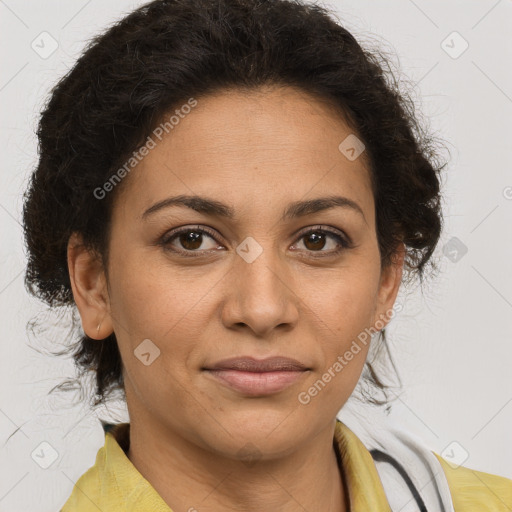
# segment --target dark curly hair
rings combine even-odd
[[[187,101],[221,90],[234,89],[252,90],[264,85],[293,86],[335,106],[365,145],[376,208],[376,227],[382,267],[390,264],[400,241],[407,246],[403,280],[422,279],[429,261],[434,272],[437,268],[431,257],[440,237],[442,225],[440,188],[441,166],[436,139],[420,126],[410,95],[401,92],[388,60],[380,50],[363,49],[353,36],[322,6],[293,0],[156,0],[135,10],[92,40],[71,70],[53,88],[37,125],[39,160],[24,197],[23,220],[28,259],[25,281],[28,291],[46,302],[52,311],[63,306],[75,310],[67,264],[67,244],[72,232],[81,233],[85,245],[100,255],[107,269],[110,213],[121,186],[99,201],[92,191],[102,186],[136,149],[140,147],[164,116]],[[78,327],[76,343],[71,347],[76,367],[83,373],[94,371],[96,384],[94,406],[104,403],[114,389],[123,391],[122,364],[114,333],[104,340],[92,340]],[[363,375],[385,393],[387,387],[378,377],[371,363],[367,361]],[[370,397],[370,402],[383,404],[388,402]],[[385,330],[381,330],[381,339],[386,343]]]

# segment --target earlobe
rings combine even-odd
[[[71,285],[74,299],[80,314],[83,330],[88,337],[95,339],[103,339],[110,335],[113,331],[108,293],[105,274],[100,257],[83,245],[82,237],[75,232],[69,238],[67,250],[67,259]]]

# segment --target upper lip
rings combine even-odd
[[[309,369],[305,365],[294,359],[286,357],[280,356],[271,357],[263,359],[258,359],[248,356],[246,357],[236,357],[220,361],[211,366],[205,367],[206,370],[234,370],[250,372],[262,372],[285,371],[304,371]]]

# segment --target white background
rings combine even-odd
[[[394,402],[392,415],[439,453],[455,439],[468,453],[466,467],[512,477],[512,158],[510,149],[512,108],[511,38],[512,0],[453,1],[397,0],[382,2],[355,0],[331,2],[340,19],[362,44],[376,45],[395,55],[403,77],[415,87],[416,101],[436,134],[449,142],[451,156],[444,185],[446,227],[436,254],[442,269],[440,276],[421,294],[419,290],[398,296],[404,308],[388,329],[404,390]],[[57,330],[37,339],[27,333],[26,322],[45,309],[27,294],[22,283],[25,260],[21,224],[22,193],[38,158],[35,132],[38,114],[53,83],[73,65],[86,40],[141,3],[127,0],[51,1],[4,0],[0,2],[1,65],[0,90],[1,183],[0,192],[0,303],[2,334],[0,366],[0,512],[36,511],[47,512],[58,510],[72,490],[74,481],[94,462],[98,448],[103,445],[103,431],[97,418],[81,406],[68,406],[65,396],[47,395],[51,388],[73,374],[73,362],[45,355],[44,348],[58,349],[64,333]],[[58,459],[47,469],[40,468],[30,456],[43,440],[56,449]],[[441,43],[455,30],[469,43],[469,48],[456,59],[447,54]],[[46,59],[41,58],[30,46],[45,31],[58,41],[58,49]],[[456,236],[467,248],[467,253],[456,262],[443,255],[443,246]],[[452,35],[446,42],[456,53],[464,42]],[[114,421],[128,420],[122,406]],[[44,350],[40,354],[28,345]]]

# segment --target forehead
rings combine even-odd
[[[368,214],[373,210],[373,198],[365,151],[358,158],[351,160],[338,148],[341,142],[355,135],[338,109],[328,103],[295,88],[262,88],[254,91],[227,90],[208,96],[197,98],[197,104],[187,113],[175,118],[175,125],[159,139],[153,136],[154,146],[131,172],[124,187],[123,195],[130,200],[132,210],[141,211],[167,196],[181,194],[192,194],[212,196],[244,209],[248,200],[260,207],[269,207],[273,204],[339,193],[357,201]]]

